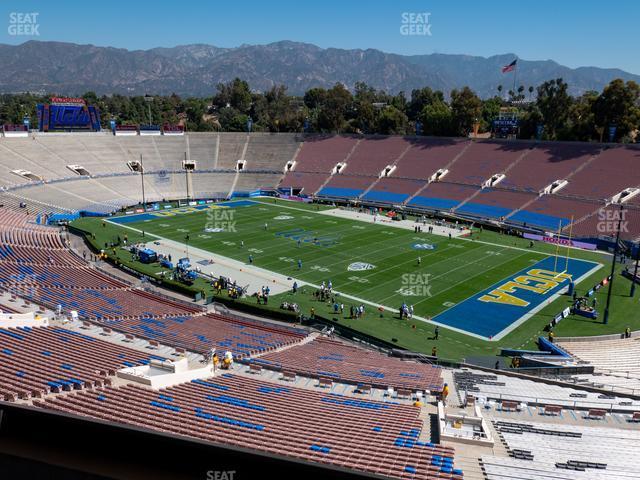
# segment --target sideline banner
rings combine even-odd
[[[523,238],[539,241],[556,245],[567,246],[589,250],[596,250],[597,246],[594,244],[572,240],[564,238],[560,238],[549,236],[545,236],[537,234],[524,233]]]

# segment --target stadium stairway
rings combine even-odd
[[[579,218],[574,220],[571,224],[564,227],[563,230],[564,232],[568,232],[575,226],[597,215],[600,211],[605,205],[594,204],[595,209],[593,212],[586,214]]]
[[[263,356],[267,354],[271,354],[278,353],[282,351],[287,350],[295,346],[300,346],[310,342],[320,336],[320,332],[314,332],[301,339],[299,342],[298,342],[281,346],[271,351],[267,352],[262,352],[254,354],[249,358],[247,360],[258,358]]]
[[[357,198],[361,199],[375,187],[379,183],[381,179],[386,177],[379,175],[377,179],[368,186]],[[396,166],[402,159],[411,149],[414,145],[408,144],[406,148],[399,154],[390,166]]]
[[[505,216],[505,219],[508,219],[517,213],[523,210],[526,210],[528,207],[539,199],[541,195],[538,195],[516,209],[512,210],[510,213]]]
[[[236,173],[233,181],[226,198],[231,198],[234,192],[239,179],[240,171],[241,170],[236,170]],[[244,159],[246,154],[247,149],[249,144],[249,138],[250,138],[247,134],[247,137],[245,141],[240,159]]]
[[[442,167],[442,169],[450,169],[452,165],[454,165],[457,160],[462,157],[469,148],[474,142],[469,142],[452,160]],[[415,198],[421,195],[424,190],[428,187],[431,182],[425,183],[421,188],[403,202],[403,205],[407,205]],[[430,172],[433,174],[434,172]]]
[[[347,167],[346,167],[348,170],[348,162],[349,158],[353,155],[357,148],[360,144],[362,142],[362,138],[359,138],[345,157],[341,162],[345,162],[347,163]],[[331,180],[334,176],[330,173],[325,180],[315,192],[312,192],[314,195],[321,191]]]
[[[503,172],[494,172],[497,173],[502,173],[507,175],[510,169],[517,167],[516,166],[532,151],[528,149],[522,152]],[[458,204],[453,210],[456,211],[475,198],[482,193],[483,189],[480,188],[467,198]]]

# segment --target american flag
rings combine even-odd
[[[506,73],[511,71],[515,69],[516,68],[517,60],[517,59],[507,65],[502,67],[501,71],[503,72],[501,73]]]

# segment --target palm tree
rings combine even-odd
[[[531,102],[533,91],[534,93],[534,88],[533,86],[529,86],[528,90],[529,94],[529,98]]]

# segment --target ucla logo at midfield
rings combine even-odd
[[[415,243],[412,245],[413,249],[420,250],[435,250],[436,246],[436,245],[425,243]]]
[[[370,270],[375,268],[375,265],[363,262],[353,262],[355,263],[351,263],[348,267],[348,271],[361,271]]]

